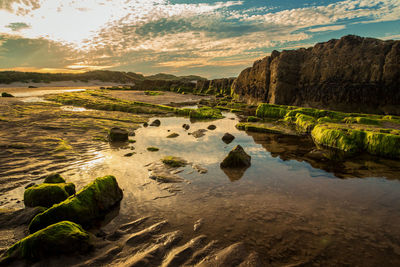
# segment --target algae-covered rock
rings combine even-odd
[[[106,213],[122,199],[123,194],[114,176],[106,176],[95,179],[95,181],[86,186],[73,197],[71,197],[60,203],[53,206],[44,212],[36,216],[29,225],[29,231],[32,233],[57,222],[66,220],[81,224],[84,228],[89,227],[93,224],[95,220],[103,218]]]
[[[271,133],[276,134],[284,134],[286,133],[276,127],[253,123],[239,123],[235,126],[240,130],[243,130],[253,132]]]
[[[227,144],[231,143],[235,138],[232,134],[228,133],[225,133],[223,137],[222,136],[222,141]]]
[[[239,145],[237,145],[233,150],[228,153],[230,154],[228,154],[220,165],[221,168],[246,168],[250,166],[251,164],[251,156],[246,153],[243,148]]]
[[[52,174],[51,174],[47,176],[46,177],[43,183],[64,183],[66,182],[64,178],[62,178],[60,174],[56,173]]]
[[[393,158],[400,158],[400,136],[398,135],[384,133],[372,132],[367,131],[366,133],[364,146],[367,151],[368,152],[375,155],[388,157]]]
[[[352,153],[357,152],[363,150],[364,144],[365,132],[357,130],[341,128],[337,126],[333,125],[323,125],[320,124],[315,126],[311,133],[313,139],[315,143],[328,147],[338,149],[348,153]]]
[[[129,133],[126,130],[118,128],[114,127],[116,128],[112,128],[109,132],[109,140],[112,142],[127,142],[128,140]]]
[[[91,248],[91,244],[89,242],[90,236],[81,226],[75,223],[67,221],[62,221],[55,224],[53,224],[37,232],[26,237],[13,245],[4,253],[0,259],[0,265],[4,265],[8,264],[14,260],[23,259],[35,261],[57,255],[78,252],[86,252]]]
[[[272,105],[266,104],[259,104],[258,109],[257,107],[256,113],[257,117],[258,117],[265,118],[263,117],[272,118],[284,118],[286,114],[289,111],[283,106]]]
[[[165,164],[172,167],[176,168],[185,166],[187,163],[187,161],[181,158],[173,156],[167,156],[161,159],[161,161]]]
[[[297,128],[300,132],[306,133],[310,133],[315,126],[316,124],[316,120],[312,116],[301,114],[300,113],[296,115],[296,119],[295,123]]]
[[[215,109],[208,107],[201,107],[203,108],[194,109],[190,110],[189,116],[190,118],[199,119],[218,119],[223,118],[221,111],[219,109]]]
[[[259,121],[259,118],[258,118],[254,116],[248,116],[247,118],[247,122],[255,122]]]
[[[75,188],[74,184],[70,183],[60,183],[54,184],[48,183],[44,183],[39,185],[35,185],[26,189],[24,193],[24,200],[25,206],[32,207],[41,206],[46,207],[50,207],[67,199],[71,195],[75,194]]]

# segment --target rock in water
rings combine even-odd
[[[179,134],[177,133],[173,133],[169,135],[168,134],[167,138],[175,138],[179,136]]]
[[[210,125],[206,128],[210,130],[215,130],[216,128],[216,126],[214,125]]]
[[[63,183],[51,184],[43,183],[45,184],[35,185],[26,189],[24,193],[24,200],[25,206],[30,207],[42,206],[43,207],[50,207],[67,199],[71,195],[75,194],[75,185],[71,183]]]
[[[235,138],[232,134],[228,133],[225,133],[223,137],[222,136],[222,141],[227,144],[231,143]]]
[[[54,174],[51,174],[47,176],[46,177],[43,183],[64,183],[66,182],[64,178],[62,178],[60,174],[56,173],[52,173]]]
[[[400,41],[389,40],[385,41],[349,35],[338,40],[334,39],[327,42],[316,44],[313,48],[281,51],[283,52],[273,51],[271,55],[255,62],[253,66],[242,71],[232,86],[232,93],[236,99],[241,99],[250,103],[264,102],[274,104],[301,106],[308,106],[327,109],[331,108],[348,112],[370,112],[385,111],[400,114],[400,91],[398,86],[400,82]]]
[[[29,231],[32,233],[58,222],[66,220],[80,224],[84,227],[90,227],[96,221],[94,220],[102,219],[106,213],[122,199],[123,195],[122,191],[119,187],[115,177],[113,176],[107,176],[98,178],[93,182],[85,187],[73,197],[69,198],[62,202],[53,206],[44,212],[34,217],[29,226]]]
[[[127,142],[128,140],[128,131],[125,130],[120,128],[112,128],[109,132],[109,140],[112,142]]]
[[[251,156],[248,155],[240,145],[237,145],[233,150],[229,152],[229,153],[220,165],[221,168],[246,168],[250,166],[251,164]]]
[[[49,226],[35,233],[28,236],[16,243],[7,250],[0,259],[0,265],[10,264],[13,260],[22,259],[26,259],[31,261],[35,261],[57,255],[75,252],[87,252],[92,247],[89,241],[89,235],[80,225],[67,221],[63,221]]]
[[[183,124],[182,127],[186,130],[188,130],[190,127],[191,126],[187,124]]]
[[[160,120],[157,119],[153,121],[150,125],[151,126],[159,127],[161,124]]]
[[[6,92],[4,92],[0,95],[3,97],[15,97],[13,95]]]
[[[206,131],[208,131],[204,129],[200,129],[198,130],[197,130],[191,133],[191,136],[192,134],[195,138],[199,138],[204,136]]]

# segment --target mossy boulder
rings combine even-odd
[[[35,185],[26,189],[24,193],[24,200],[25,206],[30,207],[42,206],[45,207],[50,207],[67,199],[71,195],[75,194],[75,185],[71,183],[60,183],[54,184],[48,183],[44,183],[39,185]]]
[[[115,127],[115,128],[110,129],[108,137],[110,142],[127,142],[129,137],[128,138],[129,134],[128,131],[125,130],[120,128]]]
[[[364,147],[366,150],[368,152],[375,155],[388,157],[393,158],[400,158],[400,136],[398,135],[383,133],[373,132],[367,131],[365,138]]]
[[[315,143],[328,147],[338,149],[348,153],[352,153],[362,151],[364,147],[365,132],[357,130],[342,128],[336,125],[327,125],[321,124],[315,126],[311,133],[311,135]]]
[[[272,126],[268,126],[263,124],[249,123],[238,123],[236,126],[239,130],[243,130],[251,132],[260,132],[264,133],[281,134],[285,134],[283,131],[277,128]]]
[[[29,231],[32,233],[37,231],[57,222],[67,220],[80,224],[85,228],[92,226],[97,219],[102,219],[107,212],[114,206],[119,203],[123,196],[122,190],[119,187],[116,178],[113,176],[104,176],[97,179],[82,189],[74,196],[72,196],[60,203],[53,206],[44,212],[34,217],[29,226]]]
[[[288,110],[286,107],[282,106],[266,104],[259,104],[258,108],[257,106],[256,115],[258,117],[265,118],[284,118]]]
[[[187,165],[187,161],[181,158],[173,156],[167,156],[163,158],[161,160],[164,164],[174,168],[182,167],[186,165]]]
[[[44,181],[44,183],[66,183],[65,179],[61,177],[61,175],[57,173],[53,173],[55,174],[51,174],[47,176],[46,177]]]
[[[243,148],[239,145],[237,145],[233,150],[229,152],[229,153],[221,163],[220,166],[222,168],[246,168],[250,166],[251,164],[251,156],[246,153]]]
[[[48,258],[51,256],[76,252],[86,252],[91,249],[90,238],[89,234],[79,225],[75,223],[67,221],[63,221],[53,224],[35,233],[30,235],[19,241],[12,246],[4,253],[0,259],[0,265],[9,265],[12,261],[25,259],[31,261],[36,261],[42,259]]]
[[[190,119],[191,118],[198,119],[218,119],[223,118],[221,111],[219,109],[215,109],[208,107],[203,107],[196,109],[192,109],[189,114]]]
[[[296,122],[295,120],[296,128],[301,132],[306,133],[310,133],[317,123],[314,117],[307,115],[303,115],[305,114],[298,113],[296,116]]]
[[[254,116],[248,116],[247,118],[247,122],[256,122],[260,120],[260,119]]]

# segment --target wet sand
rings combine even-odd
[[[40,183],[42,175],[56,170],[80,189],[96,177],[114,174],[124,192],[124,197],[119,208],[111,215],[110,222],[100,227],[105,234],[96,240],[96,249],[92,254],[52,259],[42,263],[60,266],[83,265],[111,265],[152,266],[197,263],[203,260],[209,265],[216,255],[226,260],[224,267],[242,263],[246,266],[321,266],[398,266],[400,262],[400,178],[400,162],[363,155],[343,161],[323,161],[311,153],[315,148],[311,141],[303,137],[247,133],[234,127],[238,119],[235,114],[227,113],[225,119],[209,122],[194,122],[184,118],[160,118],[161,127],[141,127],[139,122],[148,119],[125,113],[78,110],[69,110],[53,103],[23,104],[0,104],[2,115],[0,119],[1,132],[0,177],[0,205],[2,210],[23,208],[22,197],[25,184],[32,182]],[[179,156],[206,169],[208,173],[199,173],[188,165],[179,174],[186,182],[174,184],[162,184],[150,179],[146,165],[166,155]],[[252,166],[240,173],[227,173],[219,168],[219,164],[227,153],[238,143],[252,156]],[[134,144],[115,146],[92,138],[104,136],[106,129],[116,125],[135,130]],[[3,237],[0,244],[3,249],[23,236],[24,226],[9,229],[3,225],[0,230]],[[73,151],[54,151],[58,137],[68,140]],[[205,129],[211,124],[218,126],[214,131],[208,130],[203,137],[196,138],[188,134],[200,129]],[[225,131],[237,137],[228,145],[220,140]],[[121,226],[144,217],[150,217],[145,221],[129,226]],[[149,145],[160,148],[159,152],[147,152]],[[179,137],[171,139],[165,137],[175,131]],[[191,125],[189,131],[182,128],[184,123]],[[92,233],[100,235],[99,229],[92,229]],[[124,156],[129,152],[137,153],[130,157]]]

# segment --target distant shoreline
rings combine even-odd
[[[19,82],[15,82],[8,84],[0,84],[0,89],[3,88],[27,88],[30,86],[34,86],[39,88],[48,87],[92,87],[97,86],[101,87],[118,86],[123,84],[130,85],[134,85],[134,83],[118,83],[106,82],[98,81],[93,81],[86,82],[78,81],[58,81],[46,83],[40,82],[42,83],[27,82],[29,83]]]

